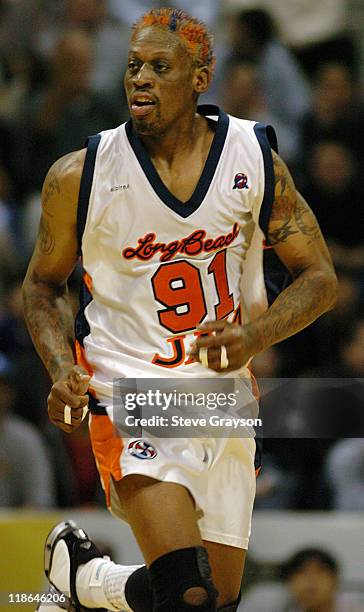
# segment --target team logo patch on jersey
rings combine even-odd
[[[129,453],[134,456],[140,459],[145,460],[150,460],[155,458],[158,454],[156,449],[147,441],[142,439],[138,439],[133,441],[129,443],[128,448]]]
[[[249,188],[248,181],[248,177],[243,173],[237,173],[234,179],[234,182],[233,189],[247,189]]]

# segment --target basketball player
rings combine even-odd
[[[115,437],[113,429],[112,379],[162,377],[187,382],[198,376],[221,382],[228,376],[250,381],[247,365],[255,354],[303,329],[335,304],[336,280],[330,257],[312,212],[295,188],[285,164],[271,148],[276,146],[273,130],[249,121],[239,120],[214,107],[197,107],[198,96],[208,90],[214,67],[211,37],[203,24],[179,10],[159,9],[145,14],[133,28],[125,84],[131,117],[128,123],[90,139],[87,149],[67,155],[52,165],[44,184],[39,235],[24,285],[25,313],[33,341],[54,382],[48,400],[49,419],[65,432],[73,432],[80,424],[89,401],[91,438],[109,509],[130,523],[147,565],[140,567],[119,566],[103,558],[84,533],[71,522],[58,525],[47,538],[45,570],[54,591],[65,594],[68,610],[97,609],[167,612],[237,610],[255,489],[254,438],[201,438]],[[263,242],[266,238],[295,278],[268,309],[263,274]],[[66,282],[81,254],[85,273],[74,343],[73,324]]]

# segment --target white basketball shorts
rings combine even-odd
[[[116,435],[112,421],[107,414],[92,414],[90,418],[90,429],[92,445],[106,498],[107,507],[116,516],[123,519],[123,512],[112,481],[117,481],[130,474],[141,474],[158,480],[177,483],[187,488],[195,501],[202,539],[235,547],[247,549],[251,530],[251,519],[256,486],[255,459],[255,442],[252,437],[242,438],[167,438],[155,437],[149,433],[135,438],[126,438]]]

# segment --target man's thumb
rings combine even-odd
[[[79,367],[77,367],[72,370],[70,377],[70,381],[71,391],[76,394],[80,395],[84,395],[87,391],[89,386],[89,382],[91,377],[88,375],[86,371]]]

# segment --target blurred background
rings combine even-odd
[[[339,296],[336,308],[302,333],[256,357],[253,371],[260,379],[290,379],[291,384],[263,388],[262,411],[271,421],[272,435],[264,441],[263,470],[258,482],[254,533],[244,589],[247,612],[289,611],[356,612],[364,607],[364,557],[361,546],[364,523],[364,434],[363,415],[364,343],[364,221],[363,198],[364,117],[363,104],[364,64],[364,4],[362,0],[205,0],[155,1],[137,0],[0,0],[0,548],[14,553],[0,561],[0,591],[40,591],[42,587],[42,542],[49,528],[60,516],[80,515],[107,545],[107,535],[120,533],[127,544],[122,553],[117,546],[116,557],[126,563],[138,556],[129,534],[103,511],[104,501],[85,426],[69,437],[48,423],[46,401],[51,383],[33,348],[24,323],[20,286],[35,239],[40,215],[40,189],[48,168],[59,156],[82,147],[87,136],[117,125],[129,118],[122,86],[131,25],[145,10],[163,5],[181,8],[206,21],[215,34],[216,72],[212,88],[200,102],[217,103],[234,116],[271,123],[276,129],[282,157],[287,161],[297,185],[315,212],[332,253],[339,279]],[[352,381],[345,386],[300,391],[302,379],[344,379]],[[77,311],[79,271],[70,280],[72,300]],[[335,609],[321,605],[325,597],[335,601]],[[281,273],[273,260],[268,262],[273,275]],[[311,587],[326,584],[326,592]]]

